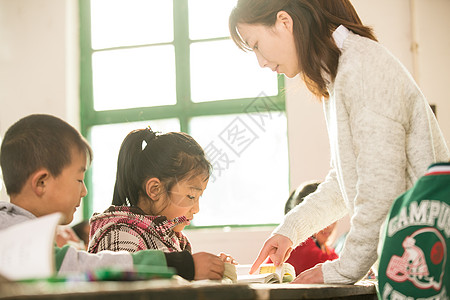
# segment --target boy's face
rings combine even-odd
[[[73,149],[71,155],[71,164],[65,167],[60,175],[56,177],[50,176],[46,184],[46,189],[43,206],[49,209],[48,214],[55,212],[61,212],[63,216],[62,224],[69,224],[73,219],[73,215],[80,204],[83,197],[87,195],[87,190],[84,181],[84,177],[86,169],[86,155],[79,151]]]

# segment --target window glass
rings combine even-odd
[[[157,46],[120,50],[102,51],[94,53],[92,58],[93,80],[94,109],[98,111],[103,110],[120,109],[138,107],[169,105],[176,103],[175,66],[174,49],[172,45],[166,46]]]
[[[190,124],[192,136],[202,145],[213,167],[213,171],[206,189],[200,201],[200,212],[194,217],[193,226],[236,224],[262,224],[277,223],[282,219],[284,212],[284,206],[289,190],[286,116],[283,112],[265,112],[261,111],[257,113],[250,113],[234,115],[200,117],[192,119]]]
[[[94,155],[92,166],[92,183],[94,188],[88,192],[92,194],[94,212],[102,212],[111,205],[116,175],[117,160],[120,146],[127,134],[133,130],[138,129],[146,128],[150,125],[155,132],[160,132],[164,133],[174,131],[181,131],[178,119],[165,119],[163,120],[156,120],[137,122],[119,124],[101,125],[92,127],[91,132],[91,144]]]
[[[261,69],[256,60],[253,52],[245,52],[237,48],[231,40],[200,42],[191,44],[191,93],[193,102],[199,102],[217,100],[243,98],[250,98],[254,97],[262,92],[267,95],[276,95],[278,92],[277,77],[275,73],[268,69]]]
[[[91,30],[92,48],[97,49],[133,45],[138,45],[165,42],[171,42],[173,39],[173,14],[172,1],[140,0],[91,0]]]
[[[236,0],[189,0],[188,4],[189,12],[189,24],[190,38],[191,40],[222,37],[229,37],[228,22],[229,15],[232,9],[236,4]],[[206,27],[205,24],[209,24]]]
[[[81,40],[81,56],[92,58],[81,61],[81,75],[88,80],[82,80],[81,118],[83,134],[88,136],[94,152],[94,159],[90,174],[89,193],[85,201],[93,201],[83,212],[85,218],[89,218],[92,212],[102,212],[111,204],[115,180],[118,151],[123,140],[130,131],[151,125],[154,130],[164,132],[186,130],[203,146],[214,168],[207,188],[200,202],[201,211],[194,220],[192,226],[208,226],[230,224],[266,224],[279,222],[284,213],[284,205],[289,193],[288,151],[286,121],[285,113],[274,104],[284,102],[284,95],[279,91],[277,74],[266,68],[261,69],[253,53],[240,51],[229,38],[228,17],[237,0],[184,0],[180,1],[132,0],[80,0],[81,21],[90,17],[91,22],[81,22],[80,35],[87,34],[90,30],[91,46],[82,35]],[[142,116],[173,116],[174,111],[180,112],[171,119],[152,121],[142,121]],[[122,113],[126,114],[128,123],[115,124],[116,120],[120,123]],[[143,114],[131,114],[129,108],[138,108]],[[241,103],[252,103],[247,107],[232,99],[245,99]]]

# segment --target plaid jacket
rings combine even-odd
[[[174,252],[186,250],[191,252],[191,246],[186,236],[179,232],[172,231],[175,226],[188,220],[184,216],[169,220],[164,216],[152,216],[146,215],[139,207],[115,206],[110,206],[105,212],[100,214],[96,213],[90,220],[90,239],[88,252],[95,253],[104,250],[118,251],[123,250],[130,252],[134,252],[146,249],[157,249],[166,252]]]

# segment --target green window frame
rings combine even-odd
[[[195,103],[191,101],[190,64],[190,45],[196,42],[225,40],[230,38],[226,37],[192,40],[189,37],[188,0],[173,0],[174,41],[166,43],[138,45],[94,50],[91,45],[91,25],[90,0],[79,0],[80,36],[80,109],[81,133],[90,141],[90,128],[97,125],[112,124],[170,118],[179,118],[181,131],[189,133],[189,120],[194,117],[203,116],[211,116],[243,113],[243,107],[247,107],[251,110],[245,112],[256,112],[251,104],[258,97],[235,99],[223,99],[216,101]],[[150,107],[142,107],[103,111],[94,110],[92,63],[93,52],[123,49],[130,49],[158,45],[173,45],[175,49],[176,91],[176,104]],[[274,105],[277,110],[285,112],[284,76],[278,74],[278,96],[266,96]],[[93,212],[92,196],[88,193],[83,202],[83,219],[89,219]],[[91,171],[87,170],[85,182],[89,191],[92,186],[92,178]]]

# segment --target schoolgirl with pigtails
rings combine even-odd
[[[186,256],[192,257],[191,269],[197,275],[207,272],[215,273],[220,277],[224,270],[223,261],[232,259],[223,253],[218,256],[204,252],[192,254],[190,242],[182,232],[185,226],[189,225],[195,214],[199,212],[199,199],[207,185],[210,173],[211,166],[201,146],[189,135],[181,132],[172,132],[164,134],[157,134],[149,128],[131,131],[125,138],[121,145],[118,157],[116,179],[112,204],[105,212],[94,214],[90,220],[90,241],[88,251],[94,253],[104,250],[134,252],[146,249],[155,249],[167,252],[179,252]]]

